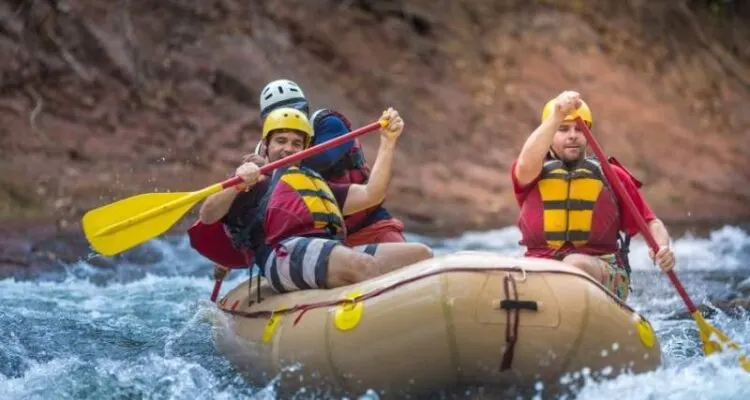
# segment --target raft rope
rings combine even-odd
[[[506,343],[503,350],[503,355],[500,370],[501,372],[510,369],[512,362],[514,353],[514,349],[518,332],[518,328],[520,316],[518,308],[506,309],[506,330],[505,334]],[[511,299],[511,286],[512,288],[512,297],[516,302],[518,299],[518,295],[516,281],[510,273],[506,273],[503,282],[503,286],[506,299]]]
[[[210,298],[212,302],[216,301],[222,285],[227,273],[232,269],[239,269],[224,266],[220,264],[216,264],[214,268],[218,267],[225,270],[221,278],[215,278],[214,288],[213,289]],[[245,260],[249,270],[252,274],[253,266],[253,261],[250,257],[248,251],[242,251]],[[257,279],[257,303],[261,303],[262,299],[260,295],[260,272]],[[252,291],[252,279],[250,279],[249,283],[249,290]],[[254,301],[250,300],[250,305],[252,305]]]
[[[221,302],[220,310],[234,316],[246,318],[263,318],[270,319],[276,315],[284,315],[299,312],[293,323],[295,327],[307,311],[319,308],[325,308],[348,304],[351,308],[358,303],[376,297],[410,283],[445,273],[462,272],[482,273],[491,272],[506,272],[509,276],[511,272],[521,272],[525,278],[528,271],[518,266],[510,267],[482,268],[464,268],[458,267],[441,269],[414,276],[371,291],[350,299],[344,298],[296,305],[274,311],[267,310],[255,311],[243,311],[233,310],[237,303],[229,309],[222,307],[226,302],[226,298]],[[547,273],[571,275],[588,280],[598,286],[622,308],[637,314],[635,310],[606,289],[603,285],[587,275],[570,271],[550,270],[533,270],[528,273]]]
[[[248,293],[252,292],[252,277],[253,263],[247,251],[242,251],[251,274],[251,278],[248,285]],[[262,274],[259,266],[258,271],[256,278],[256,293],[257,297],[256,300],[256,304],[262,303],[261,293],[260,295],[261,277]],[[253,304],[253,300],[249,300],[249,305]]]

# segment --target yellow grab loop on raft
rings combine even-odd
[[[336,308],[334,318],[334,323],[337,328],[343,331],[347,331],[356,327],[360,322],[363,310],[364,304],[362,301],[354,301],[357,297],[362,296],[362,290],[356,289],[343,297],[343,298],[351,301],[338,305]]]
[[[263,332],[262,337],[262,342],[265,344],[269,342],[273,337],[280,321],[282,314],[278,312],[285,309],[282,307],[273,312],[266,325]]]
[[[636,328],[640,339],[644,346],[648,348],[653,348],[655,344],[655,334],[649,322],[639,315],[635,314],[635,320]]]

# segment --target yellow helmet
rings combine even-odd
[[[306,115],[302,112],[293,108],[279,108],[269,113],[264,120],[262,130],[262,139],[264,142],[272,131],[284,129],[297,131],[306,135],[305,147],[309,146],[312,140],[314,134],[313,129]]]
[[[564,118],[564,121],[573,121],[579,115],[587,125],[591,128],[593,124],[592,114],[590,109],[586,103],[581,99],[581,105],[578,109],[573,111],[569,115]],[[551,113],[553,109],[556,98],[548,101],[544,107],[542,113],[541,121],[544,121]]]

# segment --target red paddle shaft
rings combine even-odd
[[[319,153],[353,139],[381,128],[382,124],[378,121],[359,128],[339,137],[330,140],[286,157],[282,159],[269,163],[259,169],[262,174],[266,175],[278,168],[287,166],[295,163],[305,158]],[[242,178],[238,175],[221,182],[222,189],[232,187],[243,182]],[[211,301],[215,302],[218,296],[223,280],[216,280],[211,296]]]
[[[319,153],[353,139],[381,128],[381,122],[374,122],[350,132],[346,134],[309,148],[276,161],[267,164],[259,169],[262,174],[267,175],[275,169],[293,164],[305,158]],[[221,185],[225,189],[236,185],[242,183],[242,178],[237,175],[222,182]]]
[[[625,205],[627,210],[636,222],[641,232],[654,254],[658,252],[659,246],[649,229],[644,219],[636,208],[636,207],[619,178],[612,169],[600,146],[593,136],[587,125],[583,121],[580,117],[576,117],[576,124],[582,131],[587,140],[588,144],[592,149],[600,161],[603,171],[607,179],[613,186],[616,193],[619,198]],[[688,295],[674,271],[668,271],[667,275],[684,302],[691,314],[696,312],[697,308]]]
[[[210,298],[211,302],[215,302],[218,296],[220,289],[222,285],[223,279],[221,280],[216,280],[215,283],[212,293]]]

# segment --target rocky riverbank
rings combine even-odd
[[[508,174],[510,163],[537,122],[545,100],[566,88],[579,89],[595,112],[595,133],[607,152],[620,158],[645,184],[644,193],[652,206],[671,226],[737,222],[750,217],[750,149],[743,144],[750,142],[750,47],[750,27],[740,21],[750,15],[746,6],[730,1],[713,14],[694,1],[658,4],[630,1],[609,4],[594,1],[466,2],[445,1],[439,6],[425,0],[287,2],[218,0],[201,2],[169,1],[84,2],[85,1],[7,2],[0,5],[0,124],[0,207],[2,259],[5,264],[22,264],[50,238],[80,231],[77,222],[85,210],[138,193],[171,190],[191,191],[223,179],[258,140],[257,93],[266,82],[283,76],[300,82],[316,107],[333,107],[347,114],[356,126],[375,120],[385,106],[396,106],[406,119],[407,131],[399,145],[396,169],[386,205],[413,232],[444,236],[514,224],[517,214]],[[364,138],[369,161],[374,160],[377,137]]]

